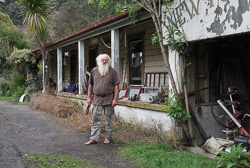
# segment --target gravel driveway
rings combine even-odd
[[[45,152],[54,153],[60,155],[69,155],[95,161],[98,164],[103,167],[114,168],[129,168],[136,167],[117,155],[117,147],[112,144],[105,144],[99,143],[94,145],[86,146],[83,143],[89,140],[89,135],[85,133],[77,133],[69,131],[69,127],[67,125],[59,123],[54,120],[36,112],[34,112],[26,105],[19,105],[13,102],[5,101],[0,100],[0,168],[23,168],[26,166],[22,163],[21,158],[24,154],[31,153],[47,153]]]

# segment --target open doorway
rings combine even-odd
[[[77,61],[77,54],[76,52],[72,52],[71,56],[70,57],[70,81],[74,82],[72,83],[77,83],[78,77],[77,66],[78,68]]]
[[[96,63],[96,57],[98,56],[97,47],[89,49],[89,65],[87,69],[88,72],[89,70],[89,72],[94,68],[97,66]]]
[[[142,83],[142,71],[143,53],[143,49],[142,44],[143,46],[142,40],[134,40],[136,41],[131,41],[130,46],[131,51],[130,49],[129,60],[129,81],[130,85],[141,85]]]

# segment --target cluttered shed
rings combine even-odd
[[[170,25],[180,29],[185,36],[185,38],[189,45],[189,49],[188,58],[191,63],[187,70],[188,77],[187,81],[189,90],[188,97],[189,95],[190,108],[195,112],[195,116],[203,129],[206,137],[212,136],[219,138],[230,139],[230,135],[234,136],[240,133],[235,132],[229,132],[229,125],[225,125],[231,122],[231,118],[224,118],[227,114],[220,104],[225,98],[231,101],[231,105],[230,110],[234,111],[236,117],[235,104],[232,108],[232,103],[236,101],[240,102],[241,110],[237,112],[249,113],[250,97],[249,66],[250,62],[249,55],[250,32],[249,29],[250,5],[247,0],[237,1],[230,0],[224,1],[211,0],[209,1],[203,1],[199,0],[187,1],[174,1],[173,10],[171,14],[168,18]],[[245,115],[239,128],[244,127],[248,133],[250,129],[249,122],[249,115]],[[175,53],[170,51],[169,58],[174,58]],[[219,123],[218,120],[224,121],[224,126]],[[174,18],[179,18],[177,22]],[[236,129],[232,131],[238,131]]]

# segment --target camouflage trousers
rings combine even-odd
[[[101,106],[93,105],[93,113],[92,120],[91,135],[90,140],[96,141],[98,140],[100,135],[101,125],[102,112],[104,112],[105,118],[105,139],[111,140],[112,138],[112,117],[114,113],[114,108],[110,105],[105,106]]]

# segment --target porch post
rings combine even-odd
[[[112,30],[111,33],[111,52],[112,66],[118,73],[119,75],[119,29],[114,29],[116,30]]]
[[[63,75],[62,68],[62,50],[61,48],[57,48],[57,92],[61,92],[62,90],[62,73]]]
[[[79,65],[78,69],[79,67],[78,77],[78,81],[79,95],[83,92],[82,85],[83,87],[84,77],[85,63],[84,48],[84,41],[78,41],[78,59]]]
[[[42,86],[43,90],[42,88],[42,93],[44,93],[44,92],[45,88],[44,90],[45,86],[45,81],[44,83],[45,74],[44,76],[45,70],[45,64],[44,59],[42,60],[43,66],[43,71],[42,82]]]

